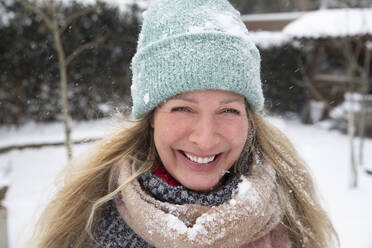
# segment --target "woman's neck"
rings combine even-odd
[[[170,186],[180,186],[181,184],[173,177],[168,172],[162,164],[159,164],[159,165],[155,167],[155,169],[151,172],[160,179],[165,182]]]

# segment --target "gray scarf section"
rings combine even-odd
[[[139,178],[139,182],[142,187],[155,198],[160,201],[181,205],[186,204],[196,204],[204,206],[217,206],[230,199],[233,191],[236,187],[238,183],[238,179],[229,172],[225,176],[222,180],[223,180],[222,186],[210,191],[204,192],[193,191],[188,189],[181,185],[179,186],[169,186],[167,183],[160,179],[151,172],[147,172]]]
[[[139,182],[143,189],[151,195],[157,200],[179,205],[188,204],[196,204],[206,206],[217,206],[231,199],[231,195],[237,187],[238,181],[239,183],[238,177],[231,173],[226,174],[222,185],[211,191],[205,192],[199,192],[190,190],[182,186],[170,186],[152,173],[153,172],[147,172],[138,179]],[[119,194],[119,197],[110,202],[104,212],[103,217],[100,221],[95,232],[95,236],[97,243],[96,248],[142,248],[153,247],[136,234],[123,219],[120,215],[115,204],[122,204]]]

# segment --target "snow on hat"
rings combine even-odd
[[[260,58],[259,51],[248,36],[248,31],[240,18],[239,12],[233,8],[227,0],[156,0],[145,13],[136,53],[132,60],[131,68],[133,73],[131,92],[133,100],[133,113],[135,118],[141,118],[163,101],[183,92],[200,89],[218,89],[232,91],[245,96],[253,111],[260,111],[263,107],[264,99],[261,86],[260,73]]]

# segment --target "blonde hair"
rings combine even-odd
[[[151,113],[144,118],[138,121],[128,128],[124,128],[97,142],[87,155],[71,162],[64,172],[64,184],[55,197],[46,207],[36,226],[33,238],[39,248],[60,247],[67,247],[72,243],[74,248],[87,247],[94,239],[93,235],[97,222],[102,214],[103,206],[132,181],[151,169],[159,159],[154,145],[151,121],[153,113]],[[304,163],[299,157],[290,142],[283,133],[269,123],[259,114],[252,112],[247,108],[250,131],[246,146],[252,158],[260,157],[272,164],[277,172],[277,179],[280,204],[284,213],[283,223],[287,228],[293,247],[320,248],[338,246],[338,237],[327,215],[318,202],[313,183]],[[122,159],[130,159],[140,164],[133,176],[122,185],[116,185],[118,173],[118,162]],[[234,166],[235,171],[241,171],[240,157]]]

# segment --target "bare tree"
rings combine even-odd
[[[2,202],[5,198],[6,193],[8,189],[8,187],[6,186],[1,186],[0,184],[0,248],[8,248],[8,236],[7,217],[7,209],[2,204]]]
[[[362,90],[361,88],[362,98],[360,115],[359,132],[360,137],[359,152],[359,164],[362,165],[364,164],[364,158],[363,160],[364,150],[365,128],[366,110],[366,106],[368,90],[369,90],[368,83],[369,76],[370,70],[371,56],[372,46],[372,42],[368,40],[365,44],[364,67],[360,67],[358,68],[363,69],[361,73],[362,77]]]
[[[66,56],[62,43],[61,36],[66,29],[78,18],[94,11],[101,5],[98,3],[90,7],[72,14],[65,18],[61,25],[61,9],[62,1],[58,1],[58,5],[54,0],[45,0],[44,3],[46,7],[45,11],[34,3],[31,3],[26,0],[17,0],[28,10],[41,17],[47,27],[53,36],[54,46],[58,56],[58,61],[60,78],[60,82],[62,102],[62,111],[64,123],[65,135],[65,147],[66,145],[68,159],[72,159],[71,137],[71,127],[70,123],[71,119],[69,112],[68,96],[67,71],[68,66],[75,57],[85,50],[89,49],[98,45],[103,42],[108,37],[105,35],[97,36],[95,40],[84,44],[73,51],[70,55]]]
[[[356,37],[355,39],[347,38],[344,39],[344,54],[348,62],[348,71],[351,79],[351,83],[349,89],[349,99],[345,99],[349,102],[348,115],[348,131],[350,139],[351,153],[351,170],[352,174],[351,181],[351,187],[357,187],[358,183],[358,170],[357,165],[363,165],[363,156],[364,148],[363,144],[365,135],[366,102],[368,91],[368,83],[371,59],[371,52],[368,45],[370,41],[361,37]],[[355,153],[356,148],[354,139],[356,134],[358,134],[360,138],[359,151],[359,160],[357,163],[357,157]],[[355,98],[354,94],[355,92],[359,93],[358,98]],[[354,108],[358,104],[358,112],[357,114]],[[360,60],[362,53],[364,56],[364,61]]]
[[[307,11],[309,8],[309,4],[308,0],[297,0],[299,1],[295,1],[295,4],[296,8],[300,11]]]
[[[344,99],[349,103],[348,112],[348,129],[347,127],[349,137],[350,145],[350,151],[351,173],[351,180],[350,185],[352,188],[356,188],[358,184],[358,177],[357,164],[355,152],[355,108],[354,110],[355,104],[355,94],[354,96],[355,90],[356,72],[359,54],[360,51],[358,46],[354,51],[352,47],[352,43],[349,39],[345,39],[344,42],[345,50],[345,54],[347,58],[349,63],[348,68],[348,73],[351,80],[349,90],[349,99]]]
[[[321,0],[320,7],[320,9],[327,9],[329,4],[329,0]]]

